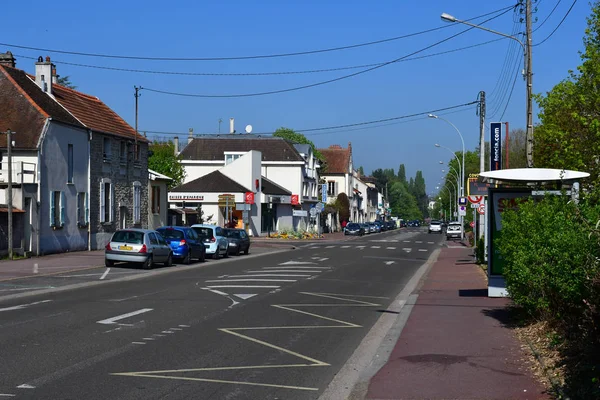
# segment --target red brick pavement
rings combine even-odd
[[[488,298],[485,276],[478,266],[472,263],[472,249],[444,248],[419,291],[417,301],[386,365],[372,378],[366,399],[385,399],[549,399],[542,386],[533,376],[524,360],[524,354],[512,331],[503,325],[509,300],[504,298]]]

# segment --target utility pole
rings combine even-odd
[[[221,126],[222,120],[220,117],[218,120],[218,133],[221,133]]]
[[[135,99],[135,125],[134,154],[134,162],[137,161],[138,154],[138,143],[137,139],[138,135],[138,98],[142,95],[138,92],[143,88],[135,86],[134,85],[135,93],[134,95]]]
[[[7,139],[7,159],[8,165],[8,193],[7,197],[8,219],[8,255],[10,260],[14,259],[13,258],[13,215],[12,211],[13,206],[12,187],[12,150],[11,152],[12,144],[12,136],[13,132],[9,129],[6,131]]]
[[[527,123],[526,142],[527,168],[533,168],[533,120],[532,97],[532,16],[532,4],[531,0],[526,0],[525,14],[526,24],[526,74],[527,96]]]
[[[480,172],[485,172],[485,128],[486,106],[485,91],[480,91],[478,96],[479,100],[479,103],[477,112],[480,118]]]

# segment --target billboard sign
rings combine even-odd
[[[491,128],[490,131],[491,136],[490,139],[490,170],[493,171],[502,169],[502,152],[501,133],[502,123],[498,122],[490,123]]]

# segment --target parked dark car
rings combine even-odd
[[[224,230],[224,234],[227,239],[229,244],[228,248],[229,253],[234,255],[239,256],[242,251],[246,256],[249,252],[250,244],[250,239],[248,235],[244,229],[236,229],[228,228]]]
[[[157,230],[170,246],[173,252],[173,257],[182,260],[184,264],[189,264],[193,258],[201,262],[205,261],[206,252],[203,242],[203,238],[197,234],[194,230],[188,227],[176,226],[166,226],[157,229]]]
[[[395,221],[389,221],[388,220],[387,225],[388,230],[394,230],[396,228],[396,224]]]
[[[346,227],[344,233],[345,235],[362,236],[366,233],[364,229],[360,224],[356,223],[349,223]]]

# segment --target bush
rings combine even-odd
[[[485,239],[482,235],[477,241],[476,250],[476,255],[477,263],[480,264],[484,264],[485,262],[485,256],[486,252],[485,245]]]

